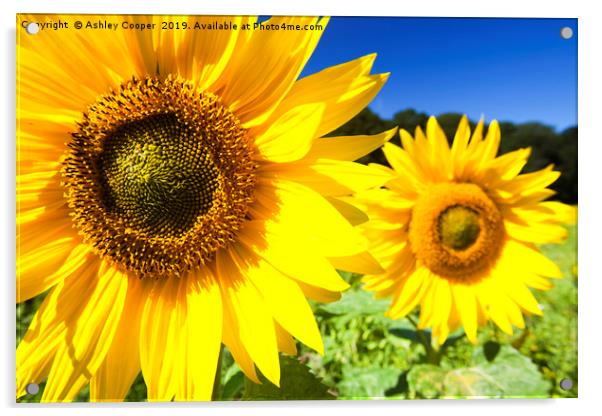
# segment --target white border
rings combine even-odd
[[[549,415],[592,414],[591,409],[599,408],[602,340],[600,329],[602,282],[602,269],[598,261],[602,247],[597,237],[602,236],[600,194],[602,188],[599,182],[602,135],[594,123],[602,110],[600,80],[602,72],[599,42],[602,37],[602,17],[589,1],[545,1],[505,0],[494,3],[483,1],[453,0],[426,1],[394,4],[385,0],[355,1],[329,0],[299,0],[295,3],[260,0],[244,0],[212,2],[177,0],[138,3],[120,0],[82,1],[78,3],[64,0],[45,1],[12,0],[3,2],[1,15],[3,34],[1,60],[2,107],[0,125],[5,136],[2,142],[0,169],[2,177],[0,184],[2,221],[1,256],[3,289],[2,293],[4,322],[0,374],[0,405],[6,408],[5,414],[26,415],[41,413],[48,415],[67,415],[84,412],[91,415],[113,415],[117,412],[141,415],[160,415],[209,413],[218,414],[302,415],[309,413],[326,414],[334,411],[360,415],[370,410],[385,414],[425,414],[504,415],[531,412]],[[579,124],[580,134],[579,169],[580,228],[579,245],[579,268],[581,277],[579,291],[579,399],[546,400],[366,402],[306,403],[237,403],[156,405],[132,404],[123,409],[120,405],[87,405],[15,406],[14,401],[14,260],[14,174],[15,170],[14,131],[15,102],[14,29],[16,12],[71,13],[243,14],[355,15],[513,17],[579,17]]]

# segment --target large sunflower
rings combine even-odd
[[[492,121],[483,139],[483,121],[479,122],[472,136],[466,116],[461,119],[451,148],[435,117],[428,119],[426,135],[417,127],[414,139],[406,130],[399,131],[403,148],[387,142],[382,149],[393,170],[376,164],[373,168],[397,176],[381,188],[357,193],[355,204],[366,210],[371,220],[361,226],[369,240],[371,252],[386,269],[385,273],[364,276],[365,288],[376,292],[378,297],[393,296],[388,315],[395,319],[405,316],[416,307],[420,307],[419,329],[430,327],[441,345],[450,333],[462,325],[469,340],[476,343],[477,327],[491,320],[505,332],[511,334],[513,325],[524,329],[523,314],[543,314],[529,288],[545,290],[552,286],[548,279],[562,277],[558,267],[538,251],[536,244],[561,242],[566,236],[566,229],[559,224],[571,221],[574,209],[562,203],[543,201],[555,193],[547,187],[561,175],[550,167],[532,173],[520,174],[528,159],[530,149],[521,149],[496,157],[500,143],[500,130],[497,121]]]
[[[352,161],[382,145],[395,131],[372,136],[320,138],[352,117],[368,104],[385,82],[387,74],[370,75],[374,54],[296,80],[320,39],[321,30],[310,30],[312,25],[326,26],[327,18],[275,18],[266,23],[288,28],[281,30],[242,30],[244,23],[253,26],[256,18],[224,17],[167,17],[124,16],[118,19],[132,23],[132,29],[111,31],[62,29],[29,36],[19,29],[18,50],[17,302],[22,302],[50,290],[17,348],[17,397],[24,394],[26,384],[47,379],[42,401],[69,401],[90,382],[90,400],[122,400],[137,374],[142,371],[150,400],[210,400],[221,344],[225,344],[246,376],[257,381],[256,368],[277,385],[280,375],[278,352],[296,353],[293,336],[321,354],[322,340],[306,298],[334,301],[347,286],[334,268],[371,274],[382,270],[367,252],[364,238],[350,225],[365,218],[361,212],[335,197],[381,184],[389,177]],[[239,30],[160,30],[160,20],[187,25],[232,22]],[[93,16],[61,16],[67,22],[95,20]],[[18,21],[42,21],[45,16],[20,16]]]

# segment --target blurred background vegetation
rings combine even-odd
[[[383,316],[391,300],[375,300],[372,293],[361,290],[360,275],[340,272],[352,286],[339,301],[329,304],[311,303],[324,340],[325,355],[321,356],[297,342],[299,358],[281,356],[282,379],[280,390],[266,380],[259,386],[245,379],[226,348],[222,359],[220,400],[347,399],[402,399],[456,397],[577,397],[577,225],[568,226],[569,237],[563,244],[541,246],[542,251],[560,266],[565,278],[552,282],[556,285],[549,291],[535,293],[544,311],[544,317],[526,317],[526,329],[517,331],[509,337],[490,323],[479,330],[479,344],[474,346],[468,342],[461,328],[449,337],[435,361],[429,351],[430,331],[417,332],[411,320],[418,320],[416,311],[407,319],[393,320]],[[577,126],[558,133],[551,127],[538,123],[517,124],[501,122],[501,153],[525,147],[532,147],[532,154],[524,171],[534,171],[553,163],[562,174],[558,181],[551,186],[557,193],[555,198],[570,204],[577,204]],[[370,110],[366,109],[330,135],[376,134],[397,125],[413,134],[416,125],[425,126],[428,116],[410,109],[399,112],[390,120],[383,120]],[[17,343],[21,340],[45,293],[17,306]],[[436,116],[450,143],[462,115],[454,112]],[[146,401],[146,388],[140,374],[127,395],[126,401]],[[365,163],[374,162],[386,164],[382,150],[377,150],[359,161]],[[42,381],[39,394],[21,397],[19,402],[38,402],[45,386]],[[80,401],[89,401],[88,387],[77,396]],[[561,388],[561,380],[570,380],[569,389]],[[400,145],[398,135],[392,141]]]

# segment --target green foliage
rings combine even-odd
[[[41,305],[47,293],[43,293],[36,297],[23,302],[16,305],[16,343],[18,344],[23,337],[32,320],[35,313]]]
[[[126,402],[137,402],[146,401],[147,397],[147,390],[146,385],[142,376],[142,373],[139,373],[137,377],[133,383],[125,399]]]
[[[407,376],[407,381],[411,396],[412,395],[429,399],[439,397],[444,390],[444,382],[447,371],[438,366],[430,364],[419,364],[412,367]]]
[[[328,387],[322,383],[310,370],[307,366],[301,363],[297,358],[282,356],[280,357],[281,377],[280,387],[276,386],[267,380],[263,375],[259,374],[259,378],[262,383],[258,384],[246,379],[244,393],[242,397],[243,400],[330,400],[335,398],[332,394],[328,392]]]
[[[349,291],[344,293],[339,301],[333,303],[319,305],[319,311],[339,316],[349,320],[360,317],[374,315],[381,315],[385,313],[390,303],[388,300],[375,300],[372,293],[365,291]]]
[[[325,353],[323,357],[299,344],[301,352],[317,375],[324,379],[325,383],[336,388],[340,397],[367,397],[366,389],[370,386],[357,387],[357,378],[373,379],[375,374],[388,374],[385,384],[375,387],[377,394],[382,397],[395,393],[395,378],[399,379],[404,369],[423,352],[410,349],[411,341],[394,335],[389,330],[394,327],[412,328],[406,320],[395,321],[383,315],[391,300],[375,300],[372,293],[361,290],[359,281],[355,281],[352,288],[344,294],[338,302],[330,304],[318,304],[315,309],[315,314],[323,336]]]
[[[553,382],[554,388],[552,393],[553,397],[576,397],[578,389],[577,358],[577,288],[578,284],[577,267],[577,226],[571,226],[569,230],[569,237],[563,245],[548,245],[542,247],[542,251],[561,268],[564,278],[553,282],[556,286],[549,291],[538,294],[538,298],[544,309],[544,318],[530,318],[527,323],[529,327],[529,332],[520,346],[520,351],[524,354],[531,356],[541,369],[545,377]],[[565,378],[571,379],[573,383],[571,390],[565,391],[560,388],[560,381]]]
[[[361,399],[384,398],[386,394],[397,386],[399,379],[402,375],[402,371],[395,368],[382,368],[375,365],[363,368],[347,367],[343,368],[343,380],[336,385],[340,396],[339,398],[350,399]]]
[[[224,347],[222,358],[222,368],[221,383],[223,387],[220,394],[219,400],[233,400],[240,399],[244,388],[245,378],[243,374],[235,363],[229,351]]]
[[[498,345],[497,352],[494,356],[488,354],[486,347],[479,347],[475,349],[471,367],[457,368],[449,370],[433,365],[417,365],[410,370],[407,377],[410,393],[418,397],[427,398],[450,397],[485,397],[492,398],[525,397],[547,397],[550,384],[538,370],[537,366],[510,346],[491,343],[486,345]]]

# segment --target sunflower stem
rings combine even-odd
[[[223,348],[223,344],[220,344],[220,348],[215,376],[214,381],[212,394],[211,399],[213,401],[218,401],[221,399],[222,389],[221,381],[222,377],[222,364]]]
[[[418,324],[414,318],[408,315],[407,318],[414,327],[419,338],[425,349],[427,362],[430,364],[438,365],[440,360],[439,350],[434,349],[431,343],[428,339],[424,331],[418,327]]]

